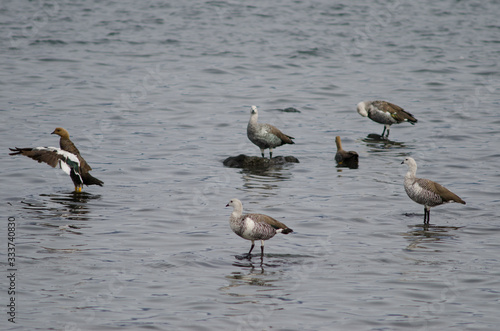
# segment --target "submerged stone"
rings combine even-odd
[[[224,165],[233,168],[266,168],[271,166],[282,165],[289,163],[299,163],[299,160],[293,156],[277,156],[272,158],[272,159],[255,156],[247,156],[243,154],[234,157],[230,157],[226,158],[223,162]]]

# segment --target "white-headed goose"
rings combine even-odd
[[[410,157],[406,157],[402,163],[408,165],[408,171],[405,176],[404,181],[404,188],[409,197],[414,201],[420,204],[424,205],[424,224],[429,224],[430,218],[430,208],[439,205],[450,202],[455,202],[463,204],[467,204],[461,198],[440,184],[430,180],[416,177],[417,165],[415,160]]]
[[[408,122],[412,124],[417,123],[417,119],[410,113],[406,111],[402,108],[394,104],[384,101],[364,101],[357,104],[357,111],[362,117],[367,117],[376,122],[384,125],[384,129],[381,136],[382,138],[388,138],[389,134],[390,126],[393,124],[397,124],[403,122]],[[385,137],[384,134],[387,129],[387,133]]]
[[[251,106],[251,115],[248,123],[247,130],[247,135],[250,141],[259,147],[261,151],[262,157],[264,157],[264,150],[269,148],[270,158],[272,158],[272,154],[273,148],[286,144],[294,144],[293,137],[287,135],[282,133],[279,129],[272,125],[262,123],[258,123],[258,111],[256,106]]]
[[[233,232],[239,236],[252,242],[250,250],[246,255],[247,258],[251,258],[251,253],[255,245],[254,240],[261,240],[261,258],[264,254],[264,240],[267,240],[271,238],[277,233],[287,234],[293,232],[293,230],[289,228],[284,224],[267,215],[259,214],[242,214],[243,209],[241,201],[235,198],[230,200],[226,207],[232,206],[233,210],[230,216],[230,226]]]

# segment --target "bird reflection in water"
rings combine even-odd
[[[272,286],[273,279],[269,278],[275,276],[277,272],[271,271],[266,271],[265,268],[275,268],[281,266],[282,264],[277,262],[275,263],[264,263],[262,257],[258,263],[254,263],[250,260],[246,259],[245,261],[236,261],[231,265],[242,268],[249,272],[241,271],[235,271],[225,277],[232,280],[232,284],[228,287],[233,287],[248,284],[248,285],[267,286]],[[265,275],[267,278],[264,278]]]
[[[292,179],[292,173],[283,169],[279,168],[271,168],[269,169],[262,170],[251,169],[245,169],[241,170],[242,178],[243,182],[243,186],[246,190],[263,189],[269,191],[279,188],[278,182],[285,181]]]
[[[38,220],[45,221],[50,220],[50,223],[40,223],[45,226],[50,227],[56,227],[69,232],[76,232],[73,230],[81,228],[79,226],[71,224],[60,225],[60,219],[68,221],[86,221],[90,219],[86,216],[90,211],[86,203],[91,200],[100,199],[101,195],[94,195],[84,192],[71,192],[67,193],[40,194],[40,198],[34,199],[26,199],[20,202],[29,215],[27,217],[33,220]]]
[[[50,201],[58,204],[65,208],[64,210],[70,215],[68,215],[71,219],[86,220],[88,219],[83,216],[89,213],[87,203],[91,200],[98,200],[102,197],[99,195],[93,195],[86,192],[70,192],[68,193],[60,194],[40,195],[43,197],[48,197]]]
[[[443,240],[448,239],[454,239],[457,235],[451,231],[459,229],[463,227],[451,226],[440,226],[429,224],[417,224],[415,225],[408,225],[412,229],[407,232],[402,234],[410,243],[406,249],[408,250],[423,249],[427,249],[424,244],[436,243]]]
[[[234,256],[240,261],[235,261],[232,265],[237,267],[246,268],[250,268],[250,273],[255,273],[255,269],[256,267],[254,261],[253,263],[251,259],[241,259],[237,257],[239,256]],[[261,256],[259,260],[259,262],[258,266],[260,269],[260,273],[263,274],[264,272],[264,267],[263,256]]]
[[[378,150],[382,149],[399,148],[405,148],[406,146],[403,142],[399,142],[390,140],[386,138],[384,138],[380,135],[372,133],[362,140],[369,148]]]
[[[243,269],[235,271],[225,277],[230,280],[230,284],[221,288],[222,291],[227,291],[245,285],[264,287],[275,287],[283,284],[281,279],[282,271],[282,267],[291,263],[288,259],[292,256],[285,254],[284,255],[278,254],[266,254],[267,260],[265,264],[261,258],[260,263],[254,263],[250,260],[235,261],[232,265]],[[226,293],[230,295],[244,296],[246,294],[237,293]],[[274,259],[269,263],[269,258]],[[250,295],[254,295],[253,291]]]
[[[273,287],[273,282],[276,280],[271,277],[275,274],[264,272],[263,268],[257,269],[251,266],[249,272],[235,271],[225,277],[229,280],[229,284],[225,286],[220,288],[221,291],[225,292],[229,295],[234,296],[247,296],[243,293],[237,293],[233,291],[242,286],[247,285],[263,287]],[[248,294],[252,296],[255,294],[253,292]]]

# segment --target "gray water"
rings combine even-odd
[[[500,127],[499,110],[500,4],[496,1],[325,1],[169,1],[10,1],[0,4],[0,103],[1,213],[0,242],[2,328],[18,330],[366,330],[497,330],[500,323],[499,195]],[[85,187],[83,194],[74,194],[71,180],[61,171],[20,156],[8,156],[8,147],[58,146],[58,137],[49,134],[58,126],[66,128],[98,178],[105,182],[104,187]],[[223,167],[223,159],[240,154],[259,156],[261,151],[245,137],[252,104],[259,106],[261,122],[272,123],[295,138],[296,144],[276,148],[274,155],[294,155],[301,162],[258,171]],[[231,210],[224,207],[232,197],[242,199],[244,211],[266,213],[291,227],[295,233],[277,236],[267,242],[264,259],[240,260],[234,257],[247,252],[251,244],[231,232],[228,221]],[[431,226],[423,227],[423,207],[410,200],[403,189],[404,156],[414,157],[419,165],[418,176],[436,180],[463,198],[468,205],[450,204],[431,209]],[[368,134],[381,134],[383,127],[355,113],[359,100],[387,99],[413,113],[420,122],[393,126],[388,143],[369,139]],[[8,218],[15,218],[16,324],[8,321]],[[360,158],[359,169],[336,168],[334,136],[341,135],[345,149],[358,151]],[[301,112],[282,112],[292,106]]]

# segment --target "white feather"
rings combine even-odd
[[[245,230],[242,234],[242,237],[248,239],[252,238],[252,236],[253,230],[255,226],[255,222],[249,217],[248,217],[244,219],[245,226]]]
[[[62,170],[68,175],[70,175],[71,169],[66,163],[61,160],[59,160],[59,165]]]
[[[80,166],[80,163],[78,158],[76,155],[62,149],[54,147],[37,147],[32,150],[43,151],[54,152],[77,164]],[[66,160],[59,160],[59,166],[65,173],[69,175],[71,171],[71,167],[68,165]],[[80,180],[81,178],[80,174],[78,173],[78,174],[80,176]]]

